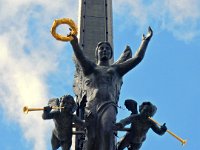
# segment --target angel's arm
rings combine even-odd
[[[122,63],[118,64],[118,72],[120,76],[122,76],[132,69],[141,62],[144,56],[149,42],[153,34],[153,32],[151,28],[149,26],[148,32],[146,36],[143,35],[141,44],[139,48],[136,52],[134,56],[135,57],[133,57]]]
[[[75,35],[71,35],[73,36],[73,40],[71,41],[70,42],[72,46],[74,53],[83,71],[84,75],[88,75],[92,73],[94,69],[94,63],[93,63],[86,58],[78,43],[78,40],[76,36]]]

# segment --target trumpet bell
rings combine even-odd
[[[181,142],[183,147],[187,142],[187,140],[182,140]]]
[[[28,114],[29,110],[27,106],[24,106],[23,108],[23,112],[26,114]]]

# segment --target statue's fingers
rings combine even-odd
[[[126,50],[131,50],[131,48],[128,44],[126,47]]]
[[[150,34],[151,37],[153,33],[153,31],[149,25],[148,29],[148,33]]]
[[[144,34],[142,34],[142,39],[144,40],[146,38]]]
[[[71,32],[66,35],[68,36],[72,36],[72,32],[71,34],[72,28],[69,28],[70,31]]]
[[[77,39],[76,35],[72,34],[70,35],[74,38],[72,39]]]

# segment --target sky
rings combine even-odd
[[[135,99],[139,105],[144,101],[150,101],[157,106],[158,110],[154,117],[160,124],[166,123],[168,129],[184,139],[188,139],[188,143],[183,147],[179,141],[167,133],[161,137],[157,135],[151,130],[148,132],[146,141],[143,143],[142,150],[147,150],[152,149],[157,150],[198,150],[200,146],[199,140],[200,132],[200,116],[199,102],[200,92],[200,29],[200,0],[115,0],[113,3],[113,11],[114,53],[116,61],[127,44],[131,46],[133,54],[140,45],[142,33],[147,33],[148,26],[152,27],[154,34],[150,42],[145,56],[142,62],[125,76],[121,92],[119,105],[125,108],[123,104],[125,99],[130,98]],[[0,0],[0,103],[0,147],[4,150],[50,150],[50,140],[53,124],[51,120],[47,121],[43,121],[41,117],[42,112],[32,112],[27,115],[22,113],[23,106],[39,107],[43,107],[47,105],[48,99],[55,97],[60,97],[65,94],[70,94],[74,96],[72,86],[73,82],[74,64],[72,60],[72,50],[69,43],[61,42],[54,39],[49,32],[54,19],[66,17],[71,18],[77,23],[78,17],[78,0],[59,0],[55,1],[43,0]],[[118,121],[130,115],[129,111],[120,108],[117,117]],[[125,133],[121,132],[118,137],[122,137]]]

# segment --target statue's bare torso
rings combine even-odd
[[[117,72],[116,69],[116,67],[112,66],[100,66],[96,65],[94,69],[93,73],[88,76],[86,76],[86,78],[85,82],[87,98],[88,102],[95,100],[97,103],[101,103],[105,101],[111,101],[117,104],[120,88],[118,84],[121,83],[121,78]]]

